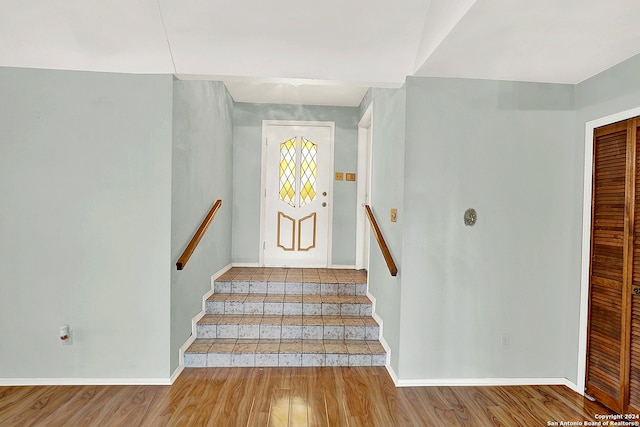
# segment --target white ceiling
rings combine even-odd
[[[138,73],[172,73],[183,79],[200,78],[224,80],[236,101],[336,105],[358,105],[369,86],[399,87],[407,75],[459,77],[569,83],[577,83],[640,52],[640,0],[436,0],[143,0],[0,0],[0,66]]]
[[[578,83],[640,52],[640,0],[537,0],[533,1],[517,0],[478,0],[433,53],[417,70],[416,75],[565,83]]]

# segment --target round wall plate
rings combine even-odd
[[[475,210],[476,209],[470,208],[465,211],[464,216],[464,221],[466,226],[474,226],[477,220],[477,214]]]

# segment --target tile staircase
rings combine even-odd
[[[214,282],[214,293],[206,300],[206,314],[196,325],[197,338],[184,354],[185,367],[293,366],[385,366],[386,353],[379,340],[379,325],[372,317],[372,302],[366,295],[366,271],[336,269],[244,268],[233,267]]]

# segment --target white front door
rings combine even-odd
[[[333,144],[334,126],[333,122],[289,122],[263,121],[263,210],[262,230],[263,242],[263,266],[311,267],[328,267],[331,232],[331,198],[333,167]]]

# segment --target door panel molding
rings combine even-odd
[[[308,251],[316,247],[317,221],[317,216],[316,212],[314,212],[298,220],[298,251]],[[310,232],[311,238],[311,243],[303,248],[302,244],[303,228],[303,224],[312,218],[311,230],[303,234],[308,235]],[[305,225],[305,229],[307,228]]]
[[[295,219],[279,211],[278,213],[277,228],[277,246],[281,248],[285,251],[291,251],[295,250],[295,234],[296,224]],[[290,234],[290,238],[291,243],[289,247],[282,245],[283,241],[289,240],[289,239],[283,238],[283,234]],[[285,228],[282,223],[283,218],[289,220],[290,226]]]

